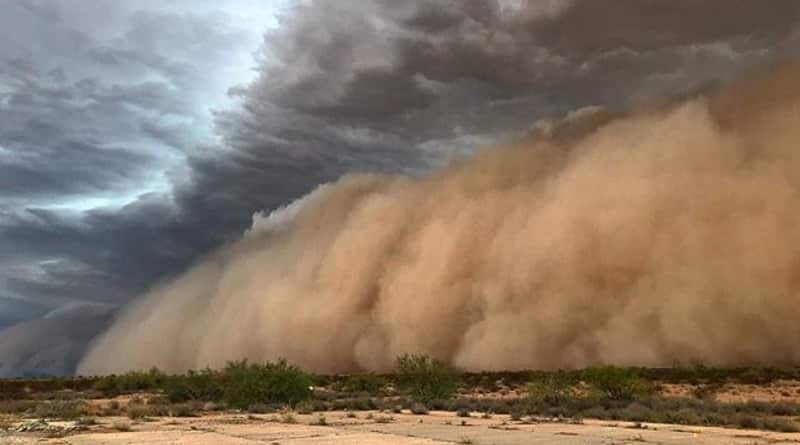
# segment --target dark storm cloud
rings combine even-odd
[[[733,36],[745,35],[753,39],[763,39],[764,43],[783,37],[796,26],[800,9],[800,4],[792,0],[774,0],[768,4],[755,0],[679,0],[675,1],[607,0],[573,1],[561,14],[539,23],[531,31],[548,44],[564,50],[599,51],[623,47],[639,50],[648,50],[729,39]]]
[[[688,92],[779,56],[778,48],[794,27],[799,4],[783,0],[766,8],[754,1],[736,1],[738,9],[689,0],[670,2],[509,1],[457,1],[435,0],[414,3],[364,0],[352,2],[314,2],[300,4],[284,18],[280,29],[267,37],[259,80],[238,93],[244,98],[243,110],[227,113],[221,121],[222,132],[237,150],[271,162],[279,158],[333,172],[349,169],[345,158],[354,152],[365,167],[373,168],[371,160],[385,156],[404,167],[420,166],[416,163],[452,154],[448,148],[458,146],[467,152],[475,148],[475,142],[507,137],[525,129],[534,120],[590,104],[624,107],[632,102]],[[350,143],[335,138],[345,130],[358,137]],[[610,5],[598,13],[598,3]]]
[[[74,302],[117,305],[185,268],[189,263],[248,228],[253,212],[278,207],[351,170],[422,172],[488,144],[524,133],[534,121],[590,104],[614,108],[691,92],[782,56],[798,46],[797,2],[671,0],[667,1],[609,0],[428,0],[412,2],[373,0],[299,2],[280,16],[280,27],[265,34],[254,82],[240,87],[229,79],[230,51],[244,37],[232,24],[212,15],[166,12],[153,8],[138,12],[127,2],[99,2],[76,13],[72,2],[40,2],[10,1],[0,22],[0,158],[0,284],[0,292],[14,297],[0,308],[14,306],[13,298],[22,298],[33,307],[15,309],[9,320],[19,321]],[[122,207],[73,210],[49,207],[48,200],[114,196],[126,191],[139,195]],[[239,105],[217,108],[215,123],[220,144],[196,134],[209,124],[207,83],[224,84]],[[72,344],[52,346],[73,358],[83,333]],[[6,365],[6,372],[29,368],[36,358]],[[38,323],[20,330],[34,342]],[[40,330],[66,329],[67,323],[49,322]],[[147,190],[152,181],[164,183],[167,189]],[[51,369],[72,369],[69,360]],[[8,334],[0,333],[0,349]]]
[[[38,306],[27,301],[14,298],[0,296],[0,332],[7,327],[17,324],[22,321],[27,320],[41,316],[47,311],[43,308]]]
[[[66,375],[74,372],[74,365],[83,354],[89,341],[108,324],[111,318],[109,307],[84,305],[69,307],[59,311],[50,312],[43,317],[21,323],[0,331],[0,376],[17,375],[39,376],[44,375]]]
[[[191,2],[191,9],[173,2],[85,2],[16,0],[4,2],[0,22],[0,297],[0,329],[15,326],[0,333],[1,375],[31,371],[68,372],[90,337],[103,326],[90,312],[99,305],[106,313],[164,275],[172,274],[211,245],[186,233],[170,194],[170,175],[181,166],[187,152],[212,135],[210,107],[215,106],[224,90],[242,77],[229,68],[254,47],[242,49],[243,42],[257,42],[258,34],[249,34],[199,2]],[[65,318],[56,311],[66,307],[76,313]]]
[[[74,301],[119,304],[164,274],[173,273],[189,259],[195,256],[209,246],[193,234],[185,231],[173,205],[160,196],[143,196],[135,202],[115,211],[94,210],[78,217],[64,217],[58,212],[39,209],[29,210],[0,224],[0,236],[5,241],[0,248],[0,265],[6,259],[6,271],[11,272],[5,281],[7,289],[31,301],[51,308]],[[18,267],[10,266],[15,258]]]

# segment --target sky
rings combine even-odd
[[[150,288],[168,280],[221,245],[238,237],[251,225],[254,213],[275,209],[348,172],[394,172],[420,175],[489,146],[524,134],[533,124],[589,105],[624,109],[703,91],[758,66],[796,55],[800,47],[800,3],[790,0],[686,0],[295,0],[5,0],[0,18],[0,375],[71,373],[89,341],[106,327],[116,310]]]

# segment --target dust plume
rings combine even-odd
[[[256,215],[253,228],[239,241],[210,256],[181,277],[156,288],[126,309],[83,359],[78,373],[99,374],[156,366],[169,371],[220,365],[232,359],[270,360],[282,357],[313,371],[387,370],[401,352],[427,353],[469,370],[576,367],[605,363],[652,366],[696,362],[720,365],[800,363],[800,80],[800,64],[786,64],[700,96],[617,116],[596,107],[575,112],[560,121],[537,124],[529,136],[517,143],[481,152],[474,158],[420,178],[364,174],[347,176],[268,216]]]

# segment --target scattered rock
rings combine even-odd
[[[35,421],[27,422],[20,425],[13,429],[16,432],[45,432],[51,427],[46,421],[42,420],[37,420]]]
[[[44,420],[41,419],[24,423],[17,426],[12,431],[20,433],[42,433],[50,435],[62,435],[79,431],[83,431],[87,429],[84,425],[80,425],[75,422],[68,423],[63,425],[51,424]]]

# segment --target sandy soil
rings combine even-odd
[[[717,401],[725,403],[762,402],[771,403],[800,403],[800,381],[792,380],[779,380],[770,383],[761,385],[736,383],[728,383],[721,385],[696,385],[685,383],[676,384],[666,383],[659,384],[659,395],[666,397],[696,398],[705,391],[709,397],[713,397]],[[527,393],[525,386],[507,386],[498,381],[497,385],[502,389],[495,391],[461,391],[462,396],[478,399],[484,398],[491,399],[515,399],[525,397]]]
[[[422,416],[407,414],[359,413],[353,418],[342,412],[325,413],[325,425],[319,425],[320,415],[294,415],[295,423],[285,423],[286,419],[278,415],[223,414],[198,418],[160,419],[144,422],[132,422],[126,418],[103,418],[88,430],[61,437],[48,438],[42,433],[8,433],[0,436],[0,444],[107,445],[158,444],[213,445],[253,445],[258,444],[281,445],[342,444],[365,445],[397,444],[401,445],[452,444],[520,445],[525,444],[618,444],[641,443],[681,444],[800,444],[800,433],[791,434],[729,429],[648,424],[643,428],[627,422],[614,423],[585,420],[582,424],[513,422],[506,416],[495,416],[489,419],[456,417],[453,413],[435,412]],[[130,427],[130,431],[118,431],[119,427]]]

